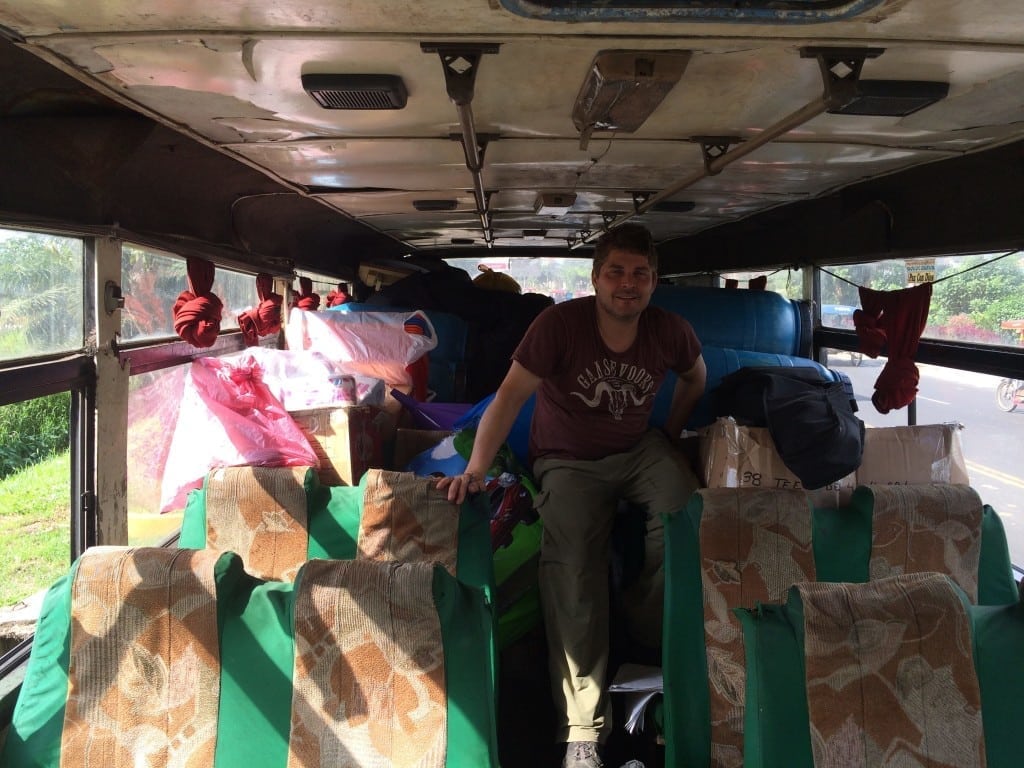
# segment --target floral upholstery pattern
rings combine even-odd
[[[787,589],[796,582],[815,580],[811,527],[811,511],[804,491],[745,488],[716,488],[697,491],[703,496],[703,511],[699,531],[702,573],[705,637],[707,654],[711,717],[712,765],[721,768],[738,768],[742,763],[745,674],[745,662],[741,625],[731,609],[739,607],[753,607],[756,602],[776,602],[784,599]]]
[[[307,467],[266,467],[242,466],[217,469],[209,473],[206,485],[207,546],[214,549],[235,552],[241,556],[247,571],[259,578],[278,581],[293,581],[300,566],[306,561],[308,548],[307,517],[307,501],[304,486]]]
[[[81,556],[72,587],[69,683],[61,745],[61,766],[131,768],[138,766],[187,766],[191,768],[212,768],[217,730],[220,667],[214,567],[221,554],[215,551],[150,548],[94,547]]]
[[[444,492],[437,490],[433,479],[418,477],[411,473],[370,469],[367,474],[363,506],[357,545],[358,551],[357,558],[362,560],[416,562],[440,562],[453,577],[456,573],[458,547],[459,507],[448,501]]]
[[[870,486],[874,499],[872,530],[872,549],[869,571],[872,580],[905,573],[932,572],[947,574],[965,592],[972,603],[977,603],[983,507],[981,500],[974,489],[965,485],[930,484],[922,485]]]
[[[849,768],[859,766],[928,766],[932,768],[979,768],[985,765],[979,686],[973,662],[969,620],[964,604],[945,575],[931,573],[902,575],[863,584],[802,584],[797,586],[803,601],[807,696],[815,768]]]
[[[447,728],[445,671],[440,622],[435,609],[432,592],[433,565],[425,563],[402,564],[359,561],[311,560],[304,568],[296,585],[295,622],[295,660],[288,768],[308,768],[312,766],[358,766],[364,768],[441,768],[445,765]]]

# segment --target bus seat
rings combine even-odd
[[[861,584],[837,583],[801,583],[790,589],[786,603],[739,610],[747,656],[746,765],[762,768],[811,768],[816,765],[871,765],[894,762],[956,768],[985,765],[989,718],[975,665],[978,649],[972,646],[973,609],[963,592],[944,574],[918,573],[892,576]]]
[[[722,288],[659,284],[651,297],[651,304],[665,308],[682,316],[690,322],[702,343],[717,347],[732,348],[790,356],[809,357],[811,353],[810,320],[810,308],[808,302],[791,300],[774,291],[729,290]]]
[[[224,620],[218,600],[243,574],[236,554],[157,548],[95,547],[85,552],[47,594],[33,644],[30,660],[6,741],[2,764],[8,768],[56,768],[61,765],[101,765],[119,768],[140,765],[188,765],[195,768],[214,768],[221,669],[219,630]]]
[[[179,547],[199,549],[213,547],[240,553],[249,573],[268,580],[291,579],[300,564],[315,558],[347,560],[368,558],[442,562],[458,579],[484,590],[489,598],[493,593],[493,574],[487,501],[478,495],[468,497],[458,512],[434,486],[434,479],[379,469],[368,470],[357,486],[321,486],[315,471],[305,468],[237,468],[209,472],[202,488],[190,493],[184,514]],[[230,514],[246,515],[245,525],[218,521]],[[254,509],[262,511],[263,519],[256,522]],[[232,499],[232,494],[241,494],[247,500]],[[211,501],[222,509],[214,514]]]
[[[206,477],[204,515],[206,527],[203,545],[211,548],[235,552],[241,556],[249,572],[261,579],[292,581],[299,566],[307,559],[308,521],[307,486],[317,475],[308,467],[270,467],[242,466],[214,469]],[[190,534],[183,532],[186,541],[191,538]]]
[[[427,764],[458,768],[498,765],[491,614],[483,591],[454,579],[440,564],[316,559],[302,565],[294,582],[259,582],[236,598],[222,637],[224,655],[217,768],[285,768],[292,765],[411,765],[409,749],[427,753]]]
[[[498,765],[491,614],[483,590],[460,583],[439,564],[317,560],[302,565],[293,582],[260,580],[246,573],[237,554],[188,549],[99,547],[88,550],[48,593],[0,764],[5,768],[57,768],[70,765],[98,765],[125,768],[141,765],[187,765],[191,768],[285,768],[289,765],[412,764],[462,768]]]
[[[665,629],[663,651],[666,729],[666,765],[739,766],[743,764],[744,658],[741,630],[732,609],[782,599],[791,583],[816,579],[812,542],[811,508],[804,491],[748,488],[716,488],[696,491],[684,511],[670,519],[666,527],[666,560]]]
[[[972,487],[959,485],[930,484],[914,485],[861,486],[854,491],[855,495],[870,494],[873,502],[872,523],[872,549],[868,574],[872,580],[903,573],[930,571],[946,574],[965,592],[972,603],[976,603],[978,590],[977,579],[981,540],[982,502]]]
[[[441,566],[418,563],[314,560],[304,566],[295,586],[293,605],[295,633],[294,674],[290,716],[289,765],[415,765],[430,768],[496,765],[496,726],[486,648],[486,608],[478,598],[474,610],[468,589],[460,586]]]
[[[905,572],[932,571],[947,574],[967,594],[972,603],[987,605],[1007,604],[1017,601],[1017,592],[1004,529],[995,511],[982,503],[976,491],[967,485],[918,484],[913,485],[860,486],[854,491],[851,506],[871,507],[872,547],[869,570],[872,579]]]

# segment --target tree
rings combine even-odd
[[[0,241],[0,324],[4,340],[4,351],[12,356],[80,348],[84,344],[83,321],[84,308],[83,285],[83,250],[80,240],[39,234],[27,234],[6,237]]]

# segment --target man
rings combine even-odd
[[[611,729],[610,704],[604,681],[608,659],[609,601],[607,582],[609,539],[619,499],[643,506],[648,518],[643,573],[625,597],[633,636],[650,647],[660,646],[663,586],[663,516],[678,511],[698,485],[692,472],[672,450],[705,387],[706,371],[698,341],[689,323],[679,316],[648,304],[657,281],[657,254],[650,234],[642,226],[626,224],[607,232],[596,244],[592,274],[595,295],[552,306],[536,318],[514,353],[510,369],[480,421],[466,473],[438,481],[450,500],[461,503],[467,493],[482,490],[484,476],[526,399],[538,392],[530,433],[530,457],[541,488],[535,503],[544,524],[538,575],[548,643],[553,696],[562,718],[559,739],[568,743],[563,768],[601,768],[599,746]],[[655,396],[668,370],[679,376],[664,434],[648,425]]]

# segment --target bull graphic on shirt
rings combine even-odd
[[[648,393],[639,394],[637,385],[631,382],[615,378],[608,378],[598,381],[594,387],[593,397],[589,398],[582,393],[574,391],[570,393],[577,397],[589,407],[596,408],[601,404],[607,393],[608,401],[608,410],[616,421],[621,421],[625,408],[631,405],[636,406],[642,405],[648,397]]]

